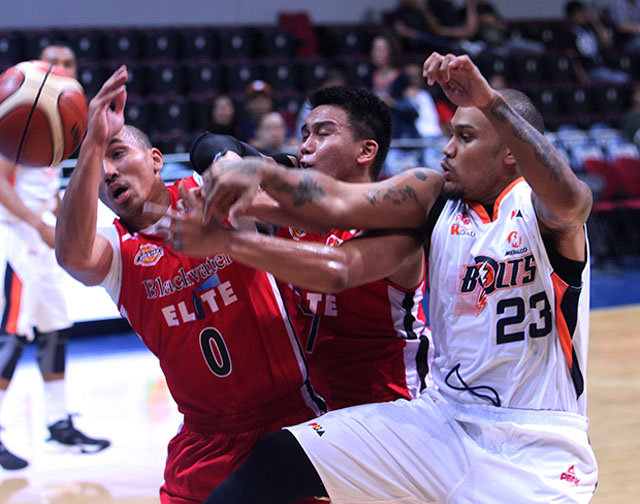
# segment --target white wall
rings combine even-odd
[[[381,12],[393,9],[397,0],[266,0],[0,0],[0,29],[28,28],[118,26],[183,26],[237,24],[276,24],[278,11],[307,11],[315,24],[358,23],[370,16],[377,22],[380,18]],[[562,16],[564,0],[493,0],[494,5],[506,18],[554,18]]]

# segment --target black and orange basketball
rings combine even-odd
[[[81,84],[63,68],[43,61],[24,61],[8,69],[0,75],[0,154],[12,162],[25,166],[41,167],[55,165],[67,158],[78,148],[86,132],[87,126],[87,100]]]

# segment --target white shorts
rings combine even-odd
[[[33,326],[43,333],[69,328],[72,324],[67,308],[63,290],[64,271],[57,263],[54,251],[43,242],[35,229],[23,222],[12,224],[1,222],[0,227],[0,277],[3,281],[0,296],[0,315],[4,332],[26,336],[29,340],[33,338]]]
[[[587,419],[578,415],[545,411],[508,410],[491,407],[473,406],[468,412],[448,406],[432,388],[416,399],[358,406],[330,412],[314,420],[289,428],[303,448],[321,477],[332,503],[394,503],[411,504],[435,502],[456,504],[525,503],[588,503],[593,495],[597,479],[597,464],[586,433]]]

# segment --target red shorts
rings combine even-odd
[[[206,434],[192,430],[184,425],[181,430],[169,443],[167,460],[165,468],[165,481],[160,490],[161,504],[201,504],[210,493],[245,461],[258,440],[268,433],[279,430],[283,427],[303,422],[309,419],[310,411],[306,408],[270,424],[266,424],[258,428],[238,433],[226,433]],[[300,503],[308,504],[319,502],[313,499],[306,499]]]

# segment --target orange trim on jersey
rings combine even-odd
[[[565,293],[569,286],[554,272],[551,276],[555,295],[556,315],[557,327],[561,345],[570,369],[573,369],[572,352],[572,338],[570,333],[563,313],[561,309],[561,304]]]
[[[18,334],[18,320],[20,312],[20,308],[22,292],[22,284],[18,276],[14,273],[12,273],[11,286],[8,303],[9,303],[9,310],[5,330],[9,334]]]
[[[521,176],[513,181],[503,190],[494,203],[493,212],[493,221],[497,220],[498,216],[498,209],[502,200],[513,188],[517,184],[526,180]]]
[[[493,210],[493,216],[490,218],[484,206],[477,202],[467,201],[467,205],[481,218],[482,222],[486,224],[498,219],[498,209],[502,200],[513,188],[518,183],[525,181],[524,177],[519,177],[513,181],[506,187],[502,191],[494,203]]]

